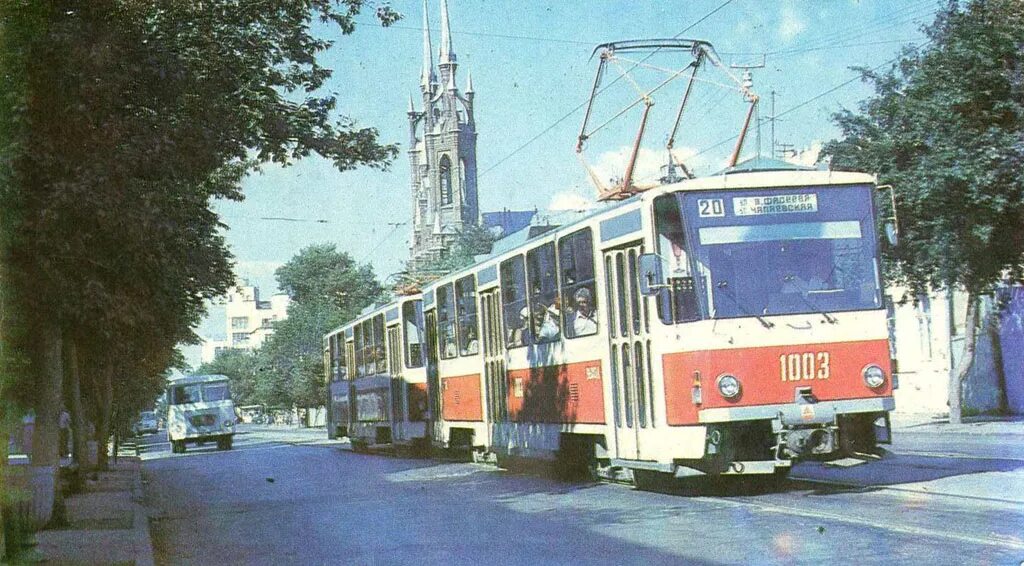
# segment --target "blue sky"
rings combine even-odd
[[[458,57],[458,87],[464,89],[468,70],[476,93],[480,210],[584,207],[595,193],[573,151],[583,116],[576,108],[588,99],[597,63],[590,54],[598,42],[680,36],[710,41],[726,64],[766,63],[764,68],[752,70],[754,90],[762,97],[760,143],[763,155],[769,154],[770,91],[776,91],[776,140],[804,149],[838,135],[829,118],[838,108],[854,108],[871,90],[855,78],[850,66],[876,67],[894,58],[902,45],[922,42],[921,25],[930,23],[939,3],[935,0],[827,0],[813,1],[705,0],[607,0],[531,2],[484,0],[448,0],[454,50]],[[241,203],[220,202],[215,206],[230,227],[226,235],[237,259],[237,272],[269,294],[276,289],[272,271],[308,244],[329,242],[374,267],[381,279],[401,269],[407,254],[410,215],[407,108],[410,95],[419,100],[419,74],[422,63],[421,0],[391,0],[390,5],[406,17],[389,29],[378,26],[370,13],[359,17],[356,33],[342,38],[334,29],[317,28],[319,33],[338,40],[321,61],[335,72],[327,88],[337,94],[339,113],[379,130],[382,141],[400,144],[400,154],[387,172],[368,169],[339,173],[323,160],[314,157],[287,168],[272,166],[244,181],[246,200]],[[677,153],[701,174],[718,170],[732,150],[732,141],[712,147],[737,133],[746,107],[726,74],[709,66],[702,70],[676,143]],[[639,116],[635,110],[596,135],[583,155],[601,174],[613,174],[635,134]],[[661,163],[668,126],[685,82],[679,81],[655,95],[655,110],[659,112],[646,137],[645,154]],[[606,117],[620,109],[630,86],[624,80],[597,102]],[[427,0],[435,59],[439,41],[439,0]],[[634,79],[643,87],[653,86],[666,77],[654,70],[637,69]],[[685,58],[660,54],[648,63],[675,70],[686,64]],[[201,332],[223,334],[223,319],[204,323]],[[752,132],[743,156],[754,156],[757,136]],[[307,221],[266,220],[285,217]]]

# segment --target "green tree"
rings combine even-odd
[[[334,244],[314,244],[303,249],[287,263],[276,270],[275,275],[280,289],[296,303],[326,302],[337,307],[344,318],[354,318],[362,308],[382,298],[384,291],[369,264],[359,265],[347,252],[339,252]]]
[[[875,87],[875,95],[861,104],[858,112],[844,111],[834,117],[844,135],[826,146],[834,168],[863,170],[878,173],[881,183],[894,185],[902,239],[899,247],[887,251],[893,278],[920,293],[933,289],[967,290],[966,350],[961,362],[950,374],[950,421],[960,421],[963,382],[973,361],[978,322],[978,297],[1008,275],[1020,279],[1024,259],[1024,113],[1024,13],[1018,0],[972,0],[965,2],[949,1],[926,30],[930,42],[920,49],[905,49],[896,66],[884,73],[862,70],[864,78]]]
[[[257,352],[238,349],[228,349],[218,354],[213,361],[202,364],[194,373],[202,375],[211,375],[215,374],[224,375],[230,378],[232,395],[236,405],[247,405],[264,403],[258,397],[256,391],[257,375],[263,366],[263,362]]]
[[[349,319],[355,318],[364,307],[384,299],[384,291],[368,264],[358,265],[348,253],[338,251],[333,244],[317,244],[305,248],[276,271],[278,286],[292,298],[287,319],[274,323],[274,333],[259,350],[267,365],[256,387],[269,405],[319,406],[326,397],[323,360],[323,336]]]
[[[338,116],[335,96],[321,94],[330,74],[316,59],[332,42],[311,35],[313,18],[332,25],[343,34],[351,33],[364,0],[269,0],[241,5],[232,0],[105,1],[101,2],[0,0],[0,65],[3,71],[0,158],[0,225],[5,226],[1,264],[23,317],[19,331],[3,335],[32,337],[17,344],[30,362],[26,374],[37,416],[34,464],[53,467],[57,461],[57,424],[64,374],[85,376],[100,446],[105,446],[113,415],[131,412],[144,396],[133,387],[141,377],[152,387],[172,362],[175,344],[195,340],[192,329],[203,316],[205,300],[223,293],[234,279],[220,221],[210,207],[212,199],[241,199],[241,179],[267,161],[286,164],[315,152],[331,160],[340,171],[360,165],[384,167],[397,149],[379,142],[375,131]],[[387,24],[398,15],[382,7],[377,14]]]

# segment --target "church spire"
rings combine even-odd
[[[432,50],[430,38],[429,24],[427,6],[427,0],[423,0],[423,67],[421,75],[421,87],[425,90],[429,89],[430,85],[437,82],[432,56]]]
[[[441,42],[439,60],[439,64],[454,64],[456,61],[456,56],[453,50],[451,40],[449,20],[447,0],[441,0]]]

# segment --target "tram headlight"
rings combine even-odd
[[[862,373],[865,384],[872,389],[880,387],[885,383],[885,373],[879,365],[871,364],[862,369]]]
[[[738,397],[741,391],[741,385],[739,381],[735,376],[728,374],[723,374],[717,378],[717,388],[722,396],[728,399],[732,399]]]

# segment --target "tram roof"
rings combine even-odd
[[[435,288],[470,274],[497,258],[524,247],[533,242],[556,235],[571,233],[587,222],[601,216],[614,214],[619,210],[643,201],[650,200],[667,193],[686,191],[696,191],[732,189],[781,188],[799,186],[820,186],[871,183],[876,181],[875,176],[864,173],[813,169],[776,160],[755,158],[711,175],[660,186],[634,195],[626,199],[601,206],[571,222],[540,233],[530,234],[529,229],[521,230],[497,241],[491,253],[477,257],[473,265],[452,272],[430,283],[426,288]]]

